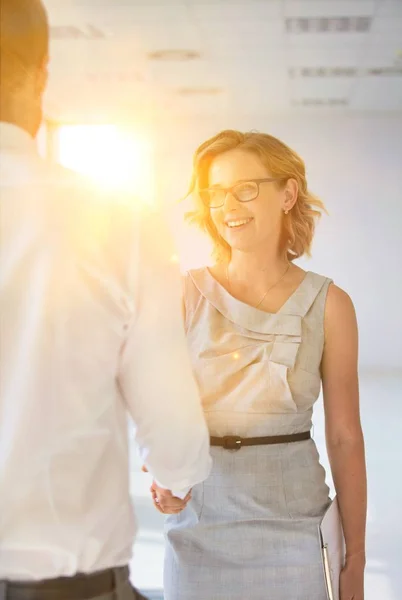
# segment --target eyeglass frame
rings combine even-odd
[[[226,200],[227,194],[230,192],[238,202],[243,203],[247,203],[257,199],[260,193],[260,184],[265,183],[279,181],[287,179],[288,178],[283,177],[279,178],[266,178],[254,179],[240,180],[235,184],[229,188],[204,188],[198,191],[198,193],[203,203],[207,208],[212,209],[216,209],[221,208],[224,204]],[[256,196],[248,200],[240,200],[236,194],[233,189],[242,183],[253,183],[257,184],[257,192]],[[218,206],[212,206],[206,202],[202,197],[202,192],[206,192],[210,190],[217,190],[225,192],[223,203]]]

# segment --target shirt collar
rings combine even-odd
[[[13,124],[5,122],[0,122],[0,150],[5,150],[25,153],[26,151],[37,153],[37,147],[36,142],[27,131]]]

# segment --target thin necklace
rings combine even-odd
[[[254,308],[258,308],[263,302],[270,291],[277,285],[281,282],[287,273],[290,267],[290,263],[289,263],[286,268],[285,270],[278,280],[266,290],[260,301],[256,304]],[[226,277],[228,285],[229,291],[231,294],[231,284],[229,276],[229,262],[226,267]]]

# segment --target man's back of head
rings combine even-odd
[[[46,11],[41,0],[0,0],[0,120],[13,123],[27,130],[31,135],[35,136],[42,117],[42,97],[47,78],[47,67],[49,44],[49,29]]]

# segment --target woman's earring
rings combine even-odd
[[[284,214],[287,215],[288,215],[289,211],[290,210],[284,210]]]

